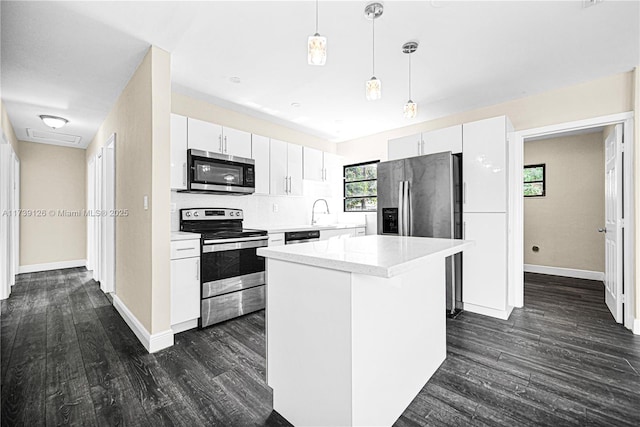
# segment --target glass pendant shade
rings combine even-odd
[[[415,118],[417,114],[417,104],[410,100],[404,105],[404,117],[407,118]]]
[[[317,33],[316,32],[313,36],[309,36],[308,41],[308,64],[313,65],[324,65],[326,61],[327,53],[327,38]]]
[[[381,98],[381,81],[374,76],[366,82],[366,97],[368,101],[377,100]]]

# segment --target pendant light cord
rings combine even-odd
[[[375,77],[375,11],[372,20],[372,72],[374,77]]]
[[[319,10],[318,6],[319,0],[316,0],[316,29],[315,33],[318,34],[318,10]]]
[[[409,100],[411,100],[411,53],[407,56],[409,56]]]

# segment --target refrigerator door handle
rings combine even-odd
[[[399,181],[398,202],[398,236],[404,236],[404,198],[404,181]]]
[[[404,194],[403,199],[404,207],[403,205],[404,221],[403,219],[405,229],[403,234],[406,236],[411,236],[411,210],[410,189],[410,185],[409,181],[404,181]]]

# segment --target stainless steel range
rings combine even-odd
[[[201,315],[198,326],[201,328],[265,308],[265,259],[256,255],[257,248],[267,246],[268,239],[267,232],[263,230],[243,229],[243,211],[239,209],[213,208],[200,208],[196,209],[181,209],[180,214],[180,231],[201,233]]]

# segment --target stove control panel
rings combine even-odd
[[[181,220],[227,220],[231,219],[238,220],[243,220],[243,211],[240,209],[216,208],[194,208],[190,209],[181,209]]]

